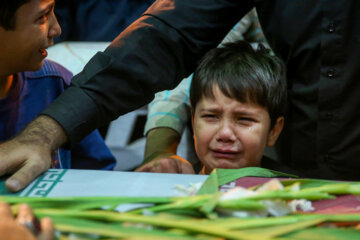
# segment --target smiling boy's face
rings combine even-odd
[[[0,68],[9,70],[9,74],[18,72],[39,70],[43,66],[43,61],[47,55],[46,49],[53,44],[53,38],[61,34],[61,29],[54,14],[54,10],[55,0],[32,0],[23,5],[16,11],[15,16],[16,22],[14,30],[7,30],[1,27],[0,28],[0,48],[2,56],[1,57]]]
[[[266,146],[273,146],[283,127],[283,117],[278,118],[274,127],[270,129],[271,120],[268,111],[264,107],[251,103],[241,103],[235,99],[229,98],[222,93],[218,87],[214,87],[214,99],[210,98],[202,97],[196,106],[193,116],[193,123],[195,146],[197,154],[205,168],[205,173],[208,174],[215,168],[236,168],[260,166],[261,159]]]

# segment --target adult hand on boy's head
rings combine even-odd
[[[135,170],[138,172],[149,172],[168,173],[176,173],[191,174],[195,174],[194,170],[192,166],[188,161],[181,157],[177,155],[170,155],[166,156],[160,156],[154,159],[142,166]]]
[[[52,119],[46,116],[40,116],[32,122],[16,137],[0,145],[0,176],[7,174],[13,174],[6,182],[6,187],[11,191],[16,192],[27,186],[31,181],[50,167],[51,161],[51,152],[56,149],[65,142],[66,136],[60,125]]]

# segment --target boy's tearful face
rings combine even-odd
[[[6,30],[0,27],[1,46],[2,54],[6,54],[7,58],[6,66],[12,73],[24,71],[31,71],[38,70],[43,66],[43,61],[47,55],[46,49],[53,44],[53,38],[61,34],[61,29],[54,14],[55,0],[32,0],[21,6],[15,13],[15,30]]]
[[[205,173],[208,174],[215,168],[236,168],[260,166],[261,159],[266,146],[272,146],[275,142],[282,128],[278,128],[277,124],[283,124],[282,120],[277,122],[274,127],[270,129],[271,120],[267,109],[258,105],[251,103],[241,103],[235,99],[229,98],[222,93],[217,86],[213,88],[214,99],[202,97],[196,106],[193,116],[193,123],[195,146],[197,154],[205,168]]]

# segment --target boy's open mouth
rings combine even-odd
[[[46,49],[43,48],[39,50],[39,52],[42,56],[46,57],[47,55],[48,54]]]
[[[212,151],[213,155],[217,158],[232,159],[233,159],[237,156],[238,152],[232,151],[224,151],[218,150],[214,150]]]

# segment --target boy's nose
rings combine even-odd
[[[61,28],[54,14],[53,17],[53,18],[49,28],[48,36],[49,38],[53,38],[59,36],[61,33]]]
[[[217,141],[228,142],[232,142],[236,140],[236,137],[234,132],[232,123],[231,123],[228,121],[222,121],[219,127],[219,130],[217,136]]]

